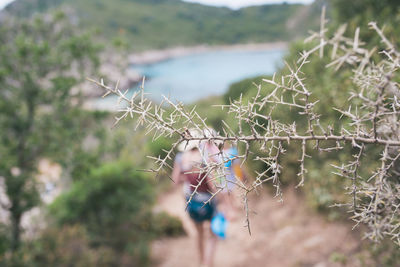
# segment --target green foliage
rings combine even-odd
[[[330,255],[330,261],[334,263],[338,263],[342,265],[345,265],[347,261],[347,257],[341,253],[335,252]]]
[[[10,245],[10,240],[11,240],[9,232],[9,227],[6,225],[2,223],[0,223],[0,257],[6,253],[9,249]],[[1,260],[0,262],[1,264]]]
[[[336,22],[341,23],[347,23],[349,22],[354,25],[357,23],[362,24],[368,23],[372,20],[382,23],[388,22],[388,23],[392,24],[393,18],[397,16],[400,8],[399,4],[397,0],[382,0],[378,1],[370,0],[355,0],[350,2],[343,0],[333,0],[332,3],[334,18]]]
[[[115,225],[127,220],[132,220],[135,214],[139,214],[150,208],[154,197],[152,190],[152,185],[149,177],[142,172],[137,172],[130,162],[119,162],[115,163],[108,163],[97,169],[92,170],[89,176],[85,177],[74,183],[70,191],[58,198],[50,207],[50,212],[56,219],[59,224],[65,224],[84,223],[96,232],[104,228]]]
[[[72,264],[75,266],[93,266],[95,259],[93,251],[89,247],[87,234],[84,228],[77,226],[70,227],[64,227],[61,229],[46,229],[44,233],[42,233],[39,239],[27,245],[21,254],[29,258],[29,263],[35,266],[69,266]]]
[[[79,97],[72,97],[72,88],[78,85],[83,77],[72,73],[86,74],[97,66],[97,53],[99,49],[92,41],[90,35],[78,33],[62,13],[57,13],[43,17],[34,17],[29,20],[17,20],[11,19],[3,22],[0,26],[0,83],[0,149],[0,176],[5,177],[6,192],[11,202],[10,206],[12,229],[12,249],[19,247],[20,231],[19,225],[22,215],[40,202],[33,177],[36,172],[37,161],[42,157],[49,157],[66,163],[73,144],[79,143],[86,134],[83,130],[87,124],[87,119],[72,101],[79,102]]]
[[[256,91],[256,87],[262,83],[262,79],[265,78],[272,78],[268,76],[257,76],[259,77],[248,78],[234,83],[229,86],[228,90],[223,96],[224,104],[228,104],[227,105],[231,103],[231,101],[239,99],[241,95],[245,96],[247,94],[251,91],[253,92]]]
[[[164,158],[166,156],[166,152],[171,146],[172,145],[171,140],[165,137],[161,137],[153,141],[149,141],[147,144],[151,156]]]
[[[357,27],[360,27],[360,38],[367,43],[373,43],[378,47],[383,48],[378,36],[372,31],[367,28],[368,23],[372,21],[376,22],[380,25],[385,25],[385,32],[387,36],[391,36],[391,42],[399,44],[398,38],[395,37],[400,34],[400,30],[397,26],[400,22],[400,6],[398,0],[381,0],[377,1],[373,0],[356,0],[352,1],[340,0],[332,0],[332,11],[335,25],[346,23],[348,26],[348,32],[353,33]]]
[[[91,251],[108,250],[110,264],[117,266],[123,265],[125,260],[129,259],[130,264],[144,266],[149,263],[149,242],[154,238],[179,236],[185,233],[179,219],[164,213],[153,214],[151,211],[155,196],[154,183],[147,174],[136,170],[132,163],[125,161],[120,161],[106,164],[92,170],[89,175],[76,180],[71,189],[57,198],[49,207],[49,214],[55,221],[58,228],[64,229],[71,226],[81,225],[87,233],[87,240],[82,244],[89,247]],[[61,243],[53,246],[59,246],[54,253],[54,257],[65,245]],[[48,238],[56,238],[50,234]],[[90,266],[98,266],[92,262]],[[44,240],[38,240],[39,244]]]
[[[154,198],[153,186],[150,179],[145,173],[136,171],[130,162],[116,162],[106,164],[99,168],[92,170],[89,176],[83,178],[74,183],[70,191],[62,195],[53,202],[49,208],[49,212],[59,225],[68,225],[79,224],[84,225],[88,232],[91,246],[98,247],[108,247],[119,253],[129,253],[138,264],[145,264],[148,259],[148,243],[152,236],[151,227],[151,208]],[[116,260],[116,264],[121,261]]]
[[[304,5],[269,5],[245,8],[238,10],[231,10],[226,8],[206,6],[184,2],[179,0],[160,1],[136,0],[131,1],[121,0],[110,1],[106,0],[59,0],[55,2],[43,0],[39,4],[31,1],[23,0],[17,0],[6,8],[11,14],[22,16],[28,16],[33,13],[62,5],[70,6],[75,10],[83,25],[91,27],[97,27],[102,31],[104,36],[113,40],[126,40],[137,50],[153,48],[161,48],[180,45],[195,45],[201,43],[213,44],[263,42],[290,40],[305,34],[307,29],[314,28],[315,21],[310,18],[317,18],[319,10]]]
[[[375,264],[375,266],[379,266],[392,267],[397,266],[400,261],[400,248],[398,245],[394,245],[392,241],[390,240],[384,240],[382,243],[373,245],[369,247],[368,248]]]
[[[221,108],[214,106],[215,105],[222,105],[224,104],[223,99],[221,96],[211,96],[211,97],[197,101],[197,102],[189,106],[188,109],[189,110],[193,109],[195,107],[199,114],[200,114],[205,118],[207,118],[206,123],[213,128],[218,131],[222,130],[222,126],[221,121],[222,120],[229,123],[230,122],[229,117],[225,112],[221,112]]]
[[[112,250],[104,247],[92,248],[90,246],[87,232],[82,226],[76,225],[59,228],[49,228],[42,232],[38,238],[32,241],[27,241],[17,253],[18,257],[11,258],[7,257],[0,260],[0,263],[6,266],[12,266],[14,267],[25,266],[39,267],[44,266],[61,266],[59,267],[75,266],[79,267],[94,266],[105,267],[114,265],[115,258],[119,256],[115,254]]]
[[[175,237],[180,236],[185,234],[182,223],[178,218],[172,216],[165,212],[161,212],[154,215],[152,219],[152,226],[154,234],[157,238],[168,237]]]

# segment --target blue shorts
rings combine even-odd
[[[207,199],[210,199],[212,195],[208,193],[200,193],[200,197],[198,193],[193,197],[189,203],[188,203],[187,210],[191,218],[196,222],[202,222],[207,220],[211,220],[214,215],[216,212],[216,206],[214,202],[215,201],[211,201],[206,204],[203,203],[209,200]],[[185,200],[189,201],[190,197],[191,196],[187,196]]]

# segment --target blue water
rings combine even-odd
[[[220,95],[226,92],[230,84],[246,78],[262,75],[273,74],[282,63],[282,60],[285,50],[269,50],[265,51],[218,51],[208,52],[179,57],[152,64],[131,66],[142,75],[146,75],[145,91],[149,93],[151,98],[158,100],[162,98],[162,95],[169,96],[174,100],[182,101],[188,103],[213,95]]]

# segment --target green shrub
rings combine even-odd
[[[45,230],[33,241],[26,241],[12,258],[10,253],[0,259],[0,266],[7,266],[18,267],[27,266],[34,267],[51,266],[66,267],[70,266],[83,267],[91,266],[102,267],[115,266],[115,262],[122,256],[109,248],[105,247],[100,247],[94,248],[90,247],[89,237],[85,228],[81,225],[75,225],[71,226],[64,226],[60,228],[49,228]]]
[[[179,219],[179,218],[172,216],[165,212],[159,212],[161,213],[154,214],[152,220],[152,224],[153,230],[156,236],[159,237],[175,237],[180,236],[185,234],[182,223]]]
[[[112,249],[115,253],[120,254],[128,253],[138,265],[143,266],[147,264],[149,255],[148,244],[152,236],[151,229],[151,209],[154,198],[153,186],[151,180],[145,173],[137,171],[129,162],[116,162],[107,164],[99,168],[91,171],[89,175],[78,180],[73,185],[70,191],[57,198],[49,208],[49,212],[58,226],[78,224],[83,225],[88,233],[90,244],[92,248],[104,247]],[[118,267],[121,263],[122,257],[116,257],[114,262]]]

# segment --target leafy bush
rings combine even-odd
[[[179,219],[173,216],[172,216],[165,212],[161,212],[154,215],[152,219],[152,225],[154,233],[157,237],[175,237],[180,236],[185,234],[185,232],[183,228],[182,223]]]
[[[26,251],[32,264],[38,266],[40,265],[45,266],[67,266],[71,264],[75,266],[89,266],[95,264],[95,259],[93,251],[89,247],[87,234],[84,228],[80,226],[68,226],[60,229],[47,229],[38,240],[28,245],[29,251]]]
[[[151,208],[153,203],[154,195],[151,179],[142,172],[138,172],[129,162],[117,162],[107,164],[91,172],[89,176],[83,178],[74,183],[70,191],[62,195],[49,207],[49,211],[59,226],[65,225],[82,224],[88,232],[90,244],[93,248],[102,247],[107,247],[118,253],[128,253],[137,264],[144,265],[148,263],[148,243],[152,236],[151,229]],[[119,257],[115,258],[115,264],[121,264]]]
[[[42,232],[38,238],[32,241],[25,242],[21,248],[16,253],[16,257],[11,257],[8,255],[0,260],[0,264],[7,266],[16,266],[14,267],[25,266],[37,267],[46,266],[57,266],[61,267],[74,266],[78,267],[95,266],[102,267],[111,266],[120,255],[117,254],[112,250],[106,247],[102,247],[94,248],[90,247],[88,235],[84,227],[80,225],[75,225],[71,226],[66,226],[59,228],[49,228]]]
[[[87,251],[95,255],[88,260],[87,266],[97,266],[106,262],[112,266],[146,266],[149,262],[149,243],[152,239],[160,237],[171,237],[182,235],[184,231],[180,220],[165,213],[152,214],[152,207],[155,196],[153,183],[150,177],[143,172],[137,171],[131,163],[125,160],[106,164],[99,168],[92,170],[88,176],[77,179],[70,190],[56,199],[49,207],[49,213],[56,223],[55,228],[67,229],[65,235],[71,231],[83,231],[86,238],[78,242],[82,246],[78,251]],[[56,240],[64,239],[62,231],[60,237],[56,230],[45,234],[37,242],[41,248],[47,244],[47,240],[52,238]],[[54,243],[55,250],[50,252],[54,256],[49,256],[45,259],[50,261],[50,257],[57,257],[58,250],[69,245],[62,241]],[[97,258],[101,255],[96,253],[100,250],[107,252],[105,260]],[[39,249],[39,255],[46,249]]]

